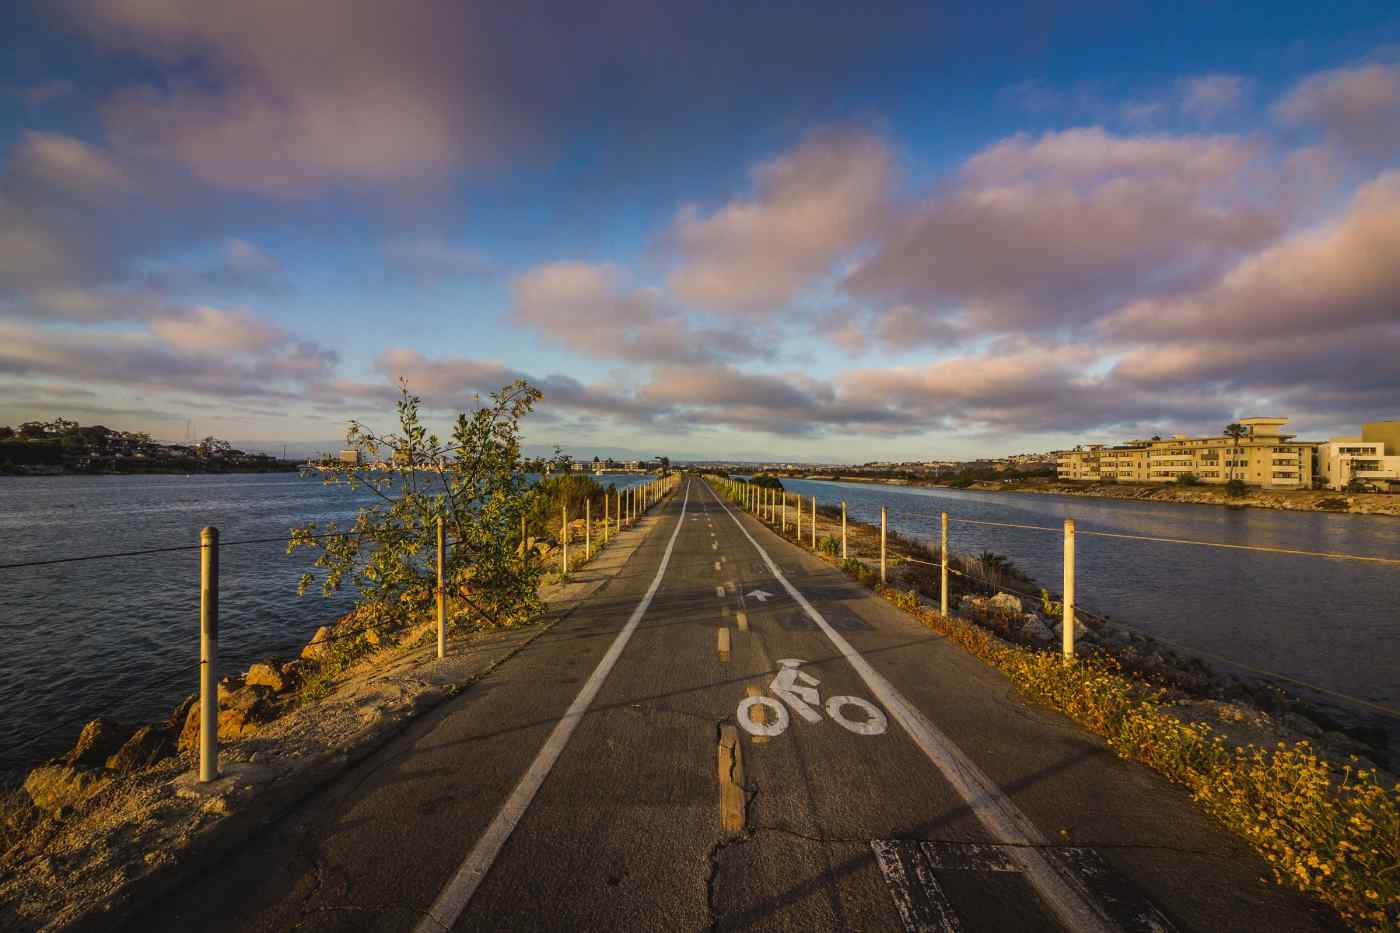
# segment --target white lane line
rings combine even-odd
[[[779,582],[864,680],[866,685],[957,792],[987,830],[1001,844],[1015,847],[1008,851],[1050,909],[1068,930],[1112,932],[1119,929],[1109,918],[1107,911],[1065,864],[1048,858],[1037,848],[1049,845],[1036,826],[975,763],[864,659],[844,637],[834,629],[790,581],[719,496],[710,490]]]
[[[645,594],[595,670],[555,727],[510,796],[416,928],[417,933],[436,933],[449,930],[458,920],[514,829],[523,816],[599,691],[649,606],[663,579],[685,516],[690,485],[688,481],[680,518],[663,554],[658,571]]]

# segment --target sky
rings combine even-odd
[[[1400,417],[1400,13],[1392,3],[1020,4],[532,2],[49,0],[0,12],[0,424],[63,417],[180,440],[189,432],[269,447],[329,447],[353,418],[388,429],[402,378],[437,425],[518,377],[544,392],[524,431],[531,445],[680,457],[852,462],[992,456],[1178,432],[1213,433],[1238,416],[1283,416],[1308,440],[1358,433],[1361,421]]]

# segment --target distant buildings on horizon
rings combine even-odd
[[[1271,489],[1308,489],[1320,486],[1340,491],[1355,482],[1384,489],[1400,483],[1400,420],[1365,423],[1359,437],[1344,437],[1321,441],[1301,441],[1282,431],[1289,419],[1272,417],[1241,418],[1244,433],[1238,438],[1223,434],[1195,437],[1181,435],[1129,441],[1120,445],[1088,444],[1057,453],[1057,478],[1067,481],[1094,482],[1183,483],[1224,484],[1236,479],[1250,486]]]

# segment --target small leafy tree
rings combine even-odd
[[[1247,488],[1245,482],[1238,478],[1232,478],[1225,485],[1227,495],[1236,498],[1244,496],[1247,492]]]
[[[772,489],[782,490],[784,487],[780,479],[775,475],[767,473],[759,473],[751,477],[749,481],[752,485]]]
[[[591,503],[592,517],[599,521],[603,516],[603,495],[607,493],[611,517],[615,520],[616,490],[611,485],[605,489],[591,477],[580,473],[570,472],[550,476],[541,480],[533,487],[526,512],[528,533],[531,537],[542,537],[558,541],[562,531],[563,508],[567,505],[570,522],[586,518],[585,503]]]
[[[444,557],[444,580],[454,606],[454,622],[464,611],[472,621],[503,625],[526,619],[539,607],[537,591],[542,568],[521,546],[520,525],[531,495],[520,457],[520,422],[542,394],[520,379],[489,396],[489,402],[457,416],[450,439],[430,434],[419,416],[420,399],[401,382],[401,398],[397,405],[399,433],[379,434],[355,421],[347,432],[347,445],[361,451],[360,464],[327,461],[323,466],[326,484],[371,492],[378,501],[360,510],[350,527],[312,522],[293,529],[288,554],[305,547],[317,554],[313,567],[322,574],[322,592],[328,596],[350,582],[359,592],[356,611],[366,628],[394,629],[424,615],[433,607],[436,582],[436,530],[441,519],[448,544]],[[300,594],[313,584],[316,575],[308,571],[299,582]]]
[[[1176,484],[1184,486],[1194,486],[1200,483],[1199,477],[1195,473],[1189,472],[1184,472],[1176,476]]]

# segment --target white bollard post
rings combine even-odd
[[[811,541],[814,552],[817,548],[816,501],[815,496],[811,496]]]
[[[841,512],[842,518],[841,533],[842,537],[841,542],[841,554],[843,562],[848,559],[847,548],[847,505],[844,499],[841,503]]]
[[[605,510],[603,528],[603,543],[606,544],[609,538],[609,495],[604,491],[603,499]]]
[[[1075,576],[1075,527],[1073,519],[1066,519],[1064,523],[1063,592],[1063,633],[1062,646],[1065,657],[1072,658],[1075,653],[1074,628]]]
[[[949,598],[948,533],[948,514],[942,511],[940,523],[940,554],[941,558],[940,583],[940,614],[947,618],[949,609]]]
[[[569,539],[569,532],[567,512],[567,504],[562,505],[562,525],[561,532],[562,554],[562,574],[567,576],[569,572],[568,547]]]
[[[886,542],[887,512],[886,507],[882,505],[881,510],[880,560],[880,576],[882,584],[886,582]]]
[[[585,508],[585,561],[591,560],[591,499],[586,499]]]
[[[439,517],[437,521],[436,534],[436,573],[437,577],[436,598],[437,622],[437,656],[439,660],[445,658],[445,631],[446,609],[445,566],[445,527],[443,519]]]
[[[201,530],[200,641],[200,725],[199,780],[203,784],[218,778],[218,707],[217,674],[219,543],[219,530],[210,525]]]

